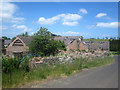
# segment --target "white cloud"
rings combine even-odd
[[[11,3],[5,2],[7,3],[3,2],[5,3],[0,3],[0,11],[2,11],[2,13],[0,13],[0,17],[6,18],[10,18],[14,16],[13,15],[17,8],[17,6]]]
[[[87,14],[88,13],[86,9],[83,8],[79,10],[79,13]]]
[[[18,29],[23,29],[28,28],[24,25],[20,25],[20,26],[15,27]]]
[[[101,27],[108,28],[118,28],[118,22],[112,22],[108,23],[100,22],[101,23],[97,23],[97,27]]]
[[[45,19],[44,17],[40,17],[38,21],[39,24],[46,25],[51,24],[55,24],[57,20],[62,20],[64,22],[62,23],[69,21],[74,21],[78,20],[82,18],[83,17],[77,14],[61,14],[56,16],[55,16],[51,18]],[[74,23],[76,23],[75,21]],[[64,25],[65,25],[65,24],[64,23]],[[66,25],[67,25],[67,24],[66,23]]]
[[[63,21],[76,20],[78,20],[82,18],[83,17],[77,14],[62,14],[60,15],[63,19]]]
[[[11,26],[17,29],[24,31],[22,32],[27,32],[32,31],[31,27],[29,30],[27,26],[23,25],[18,25],[15,24]]]
[[[59,17],[58,16],[54,17],[47,19],[43,18],[45,17],[40,17],[38,21],[40,25],[41,24],[45,25],[52,24],[56,23],[56,20],[59,20]]]
[[[22,17],[15,17],[14,14],[18,8],[15,4],[8,2],[1,2],[0,5],[0,18],[3,18],[1,19],[0,20],[1,21],[2,19],[3,22],[12,23],[17,23],[22,21],[25,19]]]
[[[97,18],[104,17],[102,16],[107,16],[107,14],[105,13],[100,13],[96,15]]]
[[[74,26],[75,26],[79,23],[77,22],[63,22],[63,25]]]

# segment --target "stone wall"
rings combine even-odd
[[[80,57],[84,58],[88,58],[89,60],[88,61],[93,59],[96,58],[107,56],[109,56],[109,52],[104,52],[106,51],[102,52],[100,51],[92,53],[93,52],[76,52],[78,51],[68,54],[65,54],[60,56],[56,56],[44,57],[45,58],[39,57],[35,57],[30,60],[29,61],[29,65],[31,68],[36,67],[42,64],[51,64],[56,65],[54,64],[61,63],[59,64],[65,63],[69,64],[73,63],[74,58],[80,58]]]

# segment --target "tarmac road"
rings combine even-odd
[[[52,80],[47,82],[41,83],[34,85],[33,85],[28,88],[32,87],[30,88],[118,88],[118,56],[114,56],[115,60],[115,62],[113,64],[101,67],[89,69],[90,70],[86,70],[75,75],[69,77],[56,80]]]

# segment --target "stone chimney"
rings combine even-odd
[[[83,37],[81,36],[80,35],[79,39],[82,43],[83,40]]]

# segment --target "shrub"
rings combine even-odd
[[[2,56],[2,71],[5,73],[10,73],[14,70],[17,69],[19,69],[20,63],[20,59],[12,58],[3,58]]]
[[[89,51],[93,54],[95,51]]]

